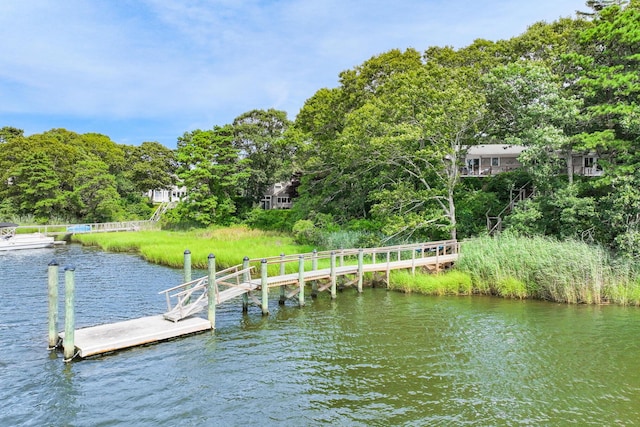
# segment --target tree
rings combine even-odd
[[[178,176],[183,181],[188,193],[188,200],[184,202],[186,209],[186,218],[202,225],[219,224],[225,224],[232,221],[232,215],[236,210],[235,202],[238,197],[239,189],[238,184],[242,179],[246,179],[248,174],[242,171],[244,161],[240,159],[238,151],[233,145],[234,136],[232,125],[227,125],[223,127],[215,126],[211,131],[196,130],[185,134],[178,139],[178,145],[176,156],[179,165],[178,170]]]
[[[369,167],[380,169],[379,188],[371,194],[375,214],[386,221],[388,234],[408,238],[420,232],[433,236],[446,231],[454,240],[456,236],[456,214],[454,192],[459,180],[459,159],[465,147],[473,143],[479,131],[477,127],[483,115],[484,98],[477,87],[478,75],[474,70],[463,68],[450,69],[437,65],[428,63],[419,69],[392,76],[382,89],[380,95],[352,114],[342,137],[343,146],[353,153],[364,153]]]
[[[361,65],[339,73],[340,87],[332,89],[320,89],[304,105],[297,117],[291,135],[295,135],[298,139],[299,150],[296,157],[303,172],[298,198],[294,208],[307,216],[316,213],[325,213],[333,215],[341,224],[353,218],[368,218],[371,205],[369,194],[377,185],[377,173],[375,169],[361,167],[362,152],[355,154],[343,149],[340,136],[344,129],[349,114],[364,106],[368,101],[377,97],[387,81],[395,76],[420,68],[422,64],[420,54],[412,48],[405,51],[393,50],[371,58]]]
[[[292,173],[292,158],[295,153],[295,146],[284,136],[291,123],[287,118],[286,112],[273,109],[267,110],[252,110],[237,117],[233,122],[234,138],[234,145],[242,159],[247,160],[244,164],[247,177],[243,187],[246,199],[250,206],[259,203],[268,187],[277,181],[290,178]]]
[[[640,127],[640,72],[640,0],[630,0],[629,2],[609,1],[590,2],[594,10],[591,25],[580,34],[580,46],[578,52],[569,54],[565,57],[572,90],[585,101],[585,108],[581,117],[582,132],[579,136],[583,144],[590,149],[598,152],[604,158],[601,162],[605,173],[599,184],[609,189],[601,202],[602,211],[601,217],[608,232],[608,242],[612,242],[613,246],[635,256],[640,256],[637,249],[640,233]]]
[[[7,126],[3,126],[5,127],[0,128],[0,144],[1,144],[16,138],[24,138],[24,130],[13,127]]]
[[[124,154],[125,161],[128,166],[125,172],[126,177],[131,181],[135,190],[141,193],[145,193],[150,190],[161,189],[169,189],[175,184],[176,180],[175,174],[178,166],[175,153],[174,151],[157,142],[144,142],[139,146],[129,146],[124,148],[125,156]]]
[[[487,132],[491,137],[511,143],[528,147],[520,157],[520,161],[527,167],[535,180],[535,184],[539,191],[549,191],[552,180],[562,170],[563,164],[571,183],[573,179],[572,155],[575,143],[571,136],[575,132],[579,111],[579,100],[564,95],[560,79],[541,63],[522,61],[493,69],[484,79],[486,87],[490,126]]]
[[[12,173],[14,178],[11,188],[19,195],[20,205],[20,213],[28,215],[33,214],[37,219],[44,222],[51,217],[52,212],[61,212],[65,202],[59,178],[46,154],[39,152],[35,152],[22,163],[17,166]]]
[[[108,165],[96,158],[79,161],[76,168],[76,173],[73,180],[73,194],[72,199],[77,210],[77,216],[88,221],[99,222],[107,222],[121,219],[122,211],[120,204],[121,200],[116,188],[116,181],[114,176],[109,173]]]

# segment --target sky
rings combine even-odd
[[[0,127],[10,126],[25,130],[25,136],[61,127],[78,133],[96,132],[109,136],[115,143],[134,145],[154,140],[174,149],[179,136],[196,129],[209,129],[231,123],[237,116],[254,109],[276,109],[285,111],[292,121],[306,101],[319,89],[337,87],[340,72],[360,65],[369,58],[393,49],[413,48],[421,52],[432,46],[465,47],[478,38],[493,40],[508,39],[523,33],[532,24],[539,21],[551,22],[561,17],[574,17],[577,10],[585,10],[585,0],[387,0],[0,0]]]

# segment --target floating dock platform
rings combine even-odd
[[[165,319],[163,315],[156,315],[109,324],[99,325],[75,330],[75,344],[77,355],[83,358],[95,355],[102,354],[133,347],[171,339],[212,329],[211,324],[208,320],[196,316],[183,319],[179,322],[173,322]],[[62,340],[65,334],[61,332],[59,336]]]

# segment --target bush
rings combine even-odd
[[[313,222],[309,220],[298,220],[294,225],[292,229],[294,236],[295,242],[302,245],[312,245],[317,243],[319,235],[319,232],[316,228]]]
[[[259,208],[257,208],[250,211],[245,219],[244,223],[251,228],[267,231],[273,231],[288,232],[292,231],[293,226],[292,221],[293,216],[292,211],[287,209],[281,210],[280,209],[266,210]]]

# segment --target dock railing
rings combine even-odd
[[[249,259],[249,264],[256,267],[254,271],[259,272],[259,265],[264,260],[270,265],[285,266],[284,271],[291,273],[297,271],[299,259],[303,256],[306,271],[310,266],[313,271],[322,266],[328,267],[331,257],[335,256],[338,267],[349,265],[357,265],[359,255],[361,251],[365,263],[373,264],[397,261],[407,261],[413,259],[459,253],[459,243],[456,239],[439,241],[370,248],[348,249],[340,249],[300,254],[274,256],[270,257]],[[276,272],[273,266],[269,271],[270,276]],[[280,274],[284,274],[281,267]]]
[[[158,294],[164,294],[167,305],[167,311],[164,316],[169,320],[176,321],[202,310],[206,307],[208,298],[208,276],[204,276],[162,291]],[[216,304],[219,304],[237,295],[244,293],[251,285],[244,282],[244,278],[251,275],[252,267],[244,268],[241,264],[216,272],[214,287]]]
[[[151,230],[160,227],[156,222],[148,220],[138,220],[136,221],[127,221],[100,223],[70,224],[42,225],[28,225],[16,227],[19,233],[29,233],[36,232],[49,236],[62,235],[96,233],[126,231],[130,231]]]

